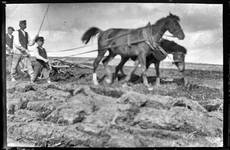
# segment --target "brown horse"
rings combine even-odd
[[[165,40],[167,39],[163,39],[161,40],[160,41],[160,46],[169,54],[173,54],[173,61],[174,59],[173,65],[174,63],[182,74],[184,78],[184,74],[183,73],[185,69],[185,56],[187,52],[186,48],[178,44],[173,41]],[[160,77],[159,68],[160,62],[159,60],[155,58],[154,54],[151,54],[147,56],[146,61],[146,68],[148,69],[151,64],[154,63],[156,72],[156,85],[158,86],[160,83]],[[115,80],[119,71],[121,72],[123,76],[125,75],[123,69],[124,64],[129,60],[129,57],[122,57],[120,62],[118,66],[115,68],[115,72],[114,76]],[[135,56],[130,58],[133,60],[134,61],[138,58]],[[104,61],[103,59],[102,63]]]
[[[179,23],[179,17],[170,13],[168,16],[160,19],[154,24],[150,26],[150,30],[151,29],[149,33],[151,37],[152,41],[148,41],[152,44],[151,46],[145,42],[140,42],[132,43],[132,41],[137,41],[141,39],[145,39],[144,35],[146,32],[146,27],[143,27],[135,29],[110,29],[103,31],[96,27],[92,27],[85,32],[82,37],[82,42],[87,44],[91,38],[99,33],[98,38],[98,55],[93,64],[94,69],[93,70],[93,84],[98,85],[96,70],[98,67],[99,63],[102,59],[107,51],[109,51],[109,56],[104,60],[103,64],[108,76],[111,74],[107,64],[117,55],[119,55],[122,57],[129,57],[138,56],[136,61],[135,66],[128,76],[127,76],[125,80],[126,82],[130,80],[131,74],[135,71],[140,63],[142,70],[142,75],[145,86],[149,86],[146,75],[147,70],[146,67],[146,57],[152,52],[153,48],[159,49],[160,47],[158,43],[161,38],[166,31],[168,31],[176,37],[182,40],[185,36],[183,31]],[[110,79],[106,81],[112,82]]]

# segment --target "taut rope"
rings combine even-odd
[[[48,12],[49,6],[49,4],[48,4],[45,14],[44,13],[43,19],[38,31],[38,36],[40,32],[43,24],[44,22],[45,17]]]

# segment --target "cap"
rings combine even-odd
[[[35,40],[35,42],[40,41],[44,41],[44,38],[40,36],[41,37],[37,37]]]
[[[12,29],[10,30],[15,31],[15,29],[13,27],[9,26],[8,29]]]
[[[26,20],[20,20],[19,23],[20,24],[26,23]]]

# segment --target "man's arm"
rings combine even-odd
[[[45,62],[48,62],[48,59],[43,58],[40,54],[39,56],[38,49],[36,48],[34,52],[34,56],[38,59],[39,59]]]
[[[19,37],[18,33],[19,35],[18,31],[16,31],[13,33],[14,39],[13,44],[15,48],[19,49],[20,51],[26,53],[24,52],[28,52],[26,51],[28,50],[21,46],[21,45],[19,41]]]
[[[35,38],[31,40],[31,39],[28,33],[27,32],[28,36],[28,46],[33,46],[35,43],[35,39],[39,36],[37,35],[34,37]]]
[[[12,49],[6,44],[6,52],[7,54],[11,54],[12,53]]]

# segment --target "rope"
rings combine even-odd
[[[95,44],[90,44],[92,45],[85,45],[73,48],[61,50],[49,51],[52,52],[63,52],[70,51],[83,48],[93,46]]]
[[[67,57],[80,55],[90,53],[99,51],[97,50],[99,49],[96,49],[89,51],[75,54],[67,56]]]
[[[48,4],[45,14],[44,13],[43,19],[38,31],[38,36],[40,32],[43,24],[44,22],[45,17],[48,12],[49,6],[49,4]]]
[[[121,44],[119,45],[117,45],[105,47],[101,49],[96,49],[85,52],[74,54],[66,56],[65,57],[75,56],[89,53],[98,51],[110,48],[116,48],[114,47],[125,46],[129,44]],[[146,41],[144,40],[139,40],[135,41],[131,43],[130,44],[134,44]]]
[[[96,49],[85,52],[74,54],[68,55],[64,57],[66,57],[75,56],[89,53],[98,51],[110,48],[116,48],[114,47],[125,46],[129,44],[119,44],[121,45],[117,45],[105,47],[101,49],[97,50],[99,49]],[[76,49],[80,49],[81,48],[88,47],[84,45],[79,47],[69,49],[63,50],[61,51],[70,51]],[[146,40],[144,39],[140,40],[138,40],[130,43],[130,44],[134,44],[138,43],[143,42]],[[90,44],[89,46],[91,46]]]

